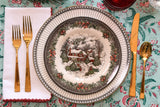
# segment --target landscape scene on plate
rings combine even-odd
[[[62,47],[61,52],[61,56],[63,63],[67,66],[64,68],[68,71],[77,72],[84,72],[84,75],[86,76],[96,73],[94,72],[99,72],[99,66],[103,63],[101,63],[103,58],[104,58],[105,54],[104,52],[103,56],[101,54],[103,50],[103,45],[100,41],[93,37],[87,37],[79,36],[81,37],[73,38],[68,38],[67,40]]]
[[[53,70],[52,71],[52,76],[53,80],[57,82],[68,90],[71,90],[75,92],[88,92],[99,89],[100,87],[104,87],[102,86],[107,83],[109,77],[112,73],[115,68],[119,63],[120,57],[119,59],[119,54],[120,52],[118,48],[115,44],[115,40],[112,38],[114,37],[112,33],[101,25],[89,20],[85,20],[79,19],[81,20],[76,20],[71,23],[63,24],[63,26],[58,29],[56,35],[52,41],[52,45],[48,48],[48,52],[47,55],[48,63],[55,69]],[[86,29],[94,29],[98,31],[102,32],[102,38],[108,40],[110,43],[111,51],[109,55],[110,59],[110,65],[107,74],[101,76],[98,82],[96,83],[89,84],[85,83],[73,83],[64,79],[63,76],[65,75],[62,73],[57,71],[55,62],[56,50],[56,45],[59,37],[63,37],[67,35],[66,34],[67,30],[77,29],[75,28]],[[60,57],[62,61],[62,63],[65,67],[66,72],[70,72],[78,74],[83,74],[84,78],[85,77],[91,76],[99,72],[101,66],[103,65],[105,56],[106,55],[104,51],[104,44],[96,37],[92,36],[88,36],[77,34],[77,36],[72,36],[67,38],[63,44],[60,51]]]

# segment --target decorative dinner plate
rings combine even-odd
[[[64,100],[71,102],[78,103],[89,103],[101,100],[113,93],[119,86],[123,81],[127,74],[130,62],[130,48],[128,40],[125,31],[118,21],[112,16],[108,13],[100,9],[95,8],[87,6],[77,6],[64,9],[50,17],[43,25],[39,31],[36,38],[33,51],[35,68],[39,78],[43,84],[50,92]]]

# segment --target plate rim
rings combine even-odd
[[[59,98],[61,98],[63,100],[74,103],[83,104],[97,102],[102,100],[108,97],[116,91],[120,86],[124,81],[128,74],[131,63],[131,52],[130,48],[129,39],[127,36],[126,30],[124,28],[116,18],[106,11],[100,9],[95,7],[89,6],[71,6],[66,8],[65,8],[61,10],[60,10],[47,19],[44,23],[40,28],[35,38],[32,52],[33,58],[34,67],[37,75],[40,81],[45,87],[47,90]],[[52,21],[52,19],[53,19],[59,15],[67,11],[74,9],[72,10],[78,9],[89,9],[100,12],[111,19],[115,24],[116,22],[116,24],[121,31],[123,35],[125,42],[127,50],[127,55],[129,56],[125,59],[127,59],[126,63],[127,62],[126,66],[127,68],[125,77],[124,77],[119,85],[119,86],[118,86],[110,91],[110,92],[106,93],[108,94],[106,97],[106,94],[102,96],[100,96],[96,98],[87,100],[88,101],[84,100],[77,100],[69,98],[67,98],[61,95],[58,95],[56,91],[55,93],[55,89],[53,93],[52,90],[47,84],[43,77],[41,75],[39,71],[39,68],[35,65],[37,64],[36,57],[36,51],[35,51],[37,47],[35,47],[39,44],[35,43],[40,40],[36,38],[39,38],[44,29],[47,25],[48,23]]]

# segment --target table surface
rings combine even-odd
[[[160,72],[157,72],[160,70],[159,66],[160,64],[160,60],[158,60],[160,57],[160,45],[159,41],[160,37],[160,12],[156,11],[157,10],[152,10],[153,8],[148,4],[148,0],[137,0],[131,7],[126,9],[127,10],[120,11],[116,11],[116,12],[108,10],[104,5],[102,0],[61,0],[57,2],[55,2],[51,0],[43,0],[46,1],[52,1],[48,3],[32,2],[28,0],[0,0],[0,107],[2,106],[7,107],[19,107],[23,106],[30,107],[81,107],[122,107],[126,106],[127,107],[131,106],[134,107],[159,107],[160,105],[160,80],[159,78]],[[136,90],[136,97],[132,98],[128,96],[129,92],[130,81],[131,75],[131,68],[125,80],[121,86],[119,87],[117,91],[107,98],[101,101],[90,104],[81,105],[63,101],[55,96],[54,95],[50,101],[44,103],[22,102],[3,102],[3,95],[2,91],[3,83],[2,85],[3,71],[3,63],[4,41],[4,22],[5,7],[51,7],[53,11],[52,10],[53,14],[58,11],[64,8],[71,6],[75,6],[77,5],[87,5],[92,6],[103,9],[104,10],[111,13],[114,17],[116,17],[125,28],[127,32],[129,39],[130,37],[132,23],[135,13],[139,12],[140,14],[139,36],[138,37],[138,51],[139,53],[140,45],[145,41],[151,42],[153,51],[152,50],[152,55],[148,60],[146,66],[145,90],[145,97],[143,100],[139,99],[142,75],[143,65],[142,59],[140,57],[138,53],[137,57]]]

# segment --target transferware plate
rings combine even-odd
[[[33,52],[34,58],[34,62],[35,68],[39,78],[43,84],[50,92],[64,100],[71,102],[78,103],[89,103],[101,100],[110,95],[116,90],[123,81],[127,74],[130,62],[130,48],[128,40],[125,31],[118,21],[112,16],[106,12],[96,8],[87,6],[77,6],[64,9],[50,17],[43,25],[39,31],[35,40]]]

